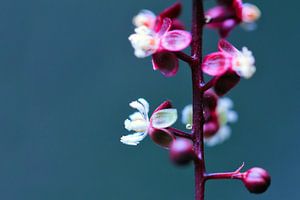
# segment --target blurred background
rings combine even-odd
[[[170,200],[193,199],[193,167],[177,168],[169,161],[168,152],[156,145],[148,138],[135,148],[119,143],[120,136],[128,133],[123,127],[123,122],[133,111],[127,104],[141,96],[150,102],[152,110],[166,99],[171,99],[174,105],[180,110],[191,101],[191,84],[188,67],[182,64],[177,77],[166,79],[159,73],[152,70],[150,58],[138,59],[133,56],[133,51],[127,38],[133,31],[132,18],[141,9],[147,8],[157,13],[174,2],[170,0],[160,1],[132,0],[124,1],[83,0],[0,0],[0,199],[11,200],[104,200],[132,200],[139,199],[146,200],[159,199]],[[250,33],[238,28],[234,30],[229,39],[237,47],[248,46],[256,57],[257,72],[252,79],[243,81],[228,95],[235,101],[235,109],[239,114],[239,122],[232,126],[233,132],[231,139],[221,145],[206,149],[207,168],[209,172],[224,171],[233,171],[243,162],[247,163],[245,169],[255,166],[261,166],[269,170],[272,177],[272,184],[268,191],[261,195],[249,194],[240,181],[212,181],[207,184],[207,200],[229,200],[233,199],[254,200],[263,200],[300,199],[299,184],[300,175],[299,144],[300,85],[299,76],[299,44],[300,34],[298,10],[300,2],[286,3],[279,1],[256,1],[251,2],[259,6],[263,12],[256,31]],[[213,31],[206,31],[204,37],[205,53],[216,51],[217,34]],[[191,1],[183,0],[184,10],[181,19],[190,24]],[[211,0],[206,0],[207,9],[215,3]],[[183,128],[179,120],[175,127]]]

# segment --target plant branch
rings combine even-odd
[[[177,129],[172,127],[171,127],[167,128],[167,129],[172,132],[175,136],[181,137],[189,139],[192,139],[192,135],[183,131]]]
[[[188,55],[183,52],[179,51],[180,52],[174,52],[178,59],[180,59],[185,62],[189,64],[193,64],[191,63],[194,61],[192,57]]]
[[[202,92],[204,92],[208,90],[214,86],[217,79],[217,77],[212,77],[214,78],[210,78],[212,79],[210,80],[205,84],[202,86],[200,84],[200,88]]]
[[[192,130],[194,146],[194,150],[197,157],[194,162],[195,166],[195,200],[204,200],[205,182],[205,166],[204,153],[203,130],[204,121],[203,110],[203,92],[199,88],[200,85],[204,84],[203,73],[201,68],[202,58],[202,38],[204,22],[205,22],[203,4],[203,0],[193,0],[192,17],[192,33],[191,54],[195,61],[191,64],[190,64],[192,72],[193,98],[193,128]]]

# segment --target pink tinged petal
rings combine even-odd
[[[157,32],[158,36],[162,36],[163,35],[170,30],[172,24],[172,20],[169,18],[164,18],[163,20],[162,18],[162,23],[160,27],[158,27],[158,31]]]
[[[231,67],[231,63],[232,57],[229,55],[225,53],[221,52],[214,52],[216,53],[212,53],[206,56],[203,61],[202,68],[205,73],[212,76],[218,76],[224,73]]]
[[[218,49],[219,51],[227,53],[233,56],[237,56],[239,54],[239,50],[237,50],[234,46],[224,39],[221,39],[218,44]]]
[[[233,9],[234,7],[236,17],[239,22],[242,21],[242,15],[243,5],[242,0],[233,0]]]
[[[231,16],[232,16],[232,15],[229,8],[226,6],[216,6],[210,9],[205,12],[205,16],[209,17],[210,18],[214,21],[218,21],[220,22],[226,19]]]
[[[172,105],[170,101],[168,100],[166,101],[165,101],[157,107],[153,113],[154,113],[163,109],[167,109],[172,108]]]
[[[238,24],[236,20],[234,19],[229,19],[223,22],[221,27],[219,31],[220,35],[222,38],[226,38],[231,30]]]
[[[176,3],[167,8],[162,12],[161,12],[159,16],[162,18],[167,18],[165,17],[169,18],[174,19],[172,18],[177,18],[181,13],[182,8],[182,4],[179,2]]]
[[[162,52],[154,54],[153,53],[152,59],[153,69],[155,70],[159,70],[164,76],[169,77],[175,76],[177,72],[179,67],[179,62],[175,54],[171,52]]]
[[[192,39],[191,35],[189,32],[181,30],[175,30],[167,32],[162,38],[161,41],[161,47],[169,51],[180,51],[184,49],[189,46]]]
[[[150,129],[149,127],[149,132],[148,132],[151,139],[157,144],[165,148],[169,148],[169,147],[175,139],[175,137],[171,132],[166,129],[156,129],[151,127]]]

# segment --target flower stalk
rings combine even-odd
[[[218,0],[218,5],[204,12],[203,0],[192,0],[192,22],[191,33],[185,30],[183,23],[177,18],[181,12],[182,5],[178,2],[166,9],[157,16],[149,10],[143,10],[134,18],[135,32],[129,38],[137,57],[142,58],[152,55],[152,65],[154,70],[158,70],[166,77],[175,76],[179,68],[179,59],[185,62],[190,66],[192,83],[192,104],[186,106],[182,112],[182,121],[191,132],[189,133],[172,127],[178,118],[176,109],[172,107],[171,102],[166,101],[156,108],[150,117],[148,116],[149,110],[149,103],[142,98],[130,103],[131,107],[138,110],[125,121],[125,128],[129,131],[134,131],[135,133],[120,137],[122,143],[129,145],[137,145],[148,135],[158,145],[169,150],[171,160],[177,165],[185,165],[193,161],[194,165],[195,200],[204,200],[205,194],[205,184],[207,180],[220,179],[237,179],[242,181],[247,189],[252,193],[262,193],[270,186],[270,177],[267,171],[256,166],[245,172],[240,172],[244,165],[232,172],[206,173],[204,145],[211,146],[221,143],[230,137],[231,130],[228,124],[237,121],[238,115],[233,109],[233,102],[228,98],[223,96],[239,83],[241,77],[249,80],[256,71],[254,55],[244,46],[241,51],[224,39],[239,24],[254,27],[255,21],[260,17],[260,11],[256,6],[242,2],[242,0]],[[218,30],[220,37],[218,44],[218,51],[203,56],[203,28],[212,28]],[[213,77],[206,84],[204,78],[204,73]],[[190,56],[182,51],[189,46],[191,50]]]

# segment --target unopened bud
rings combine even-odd
[[[212,121],[205,123],[203,129],[204,127],[204,136],[205,138],[209,138],[213,136],[217,133],[219,129],[219,125],[217,121]]]
[[[243,173],[243,177],[242,180],[247,189],[252,193],[257,193],[257,194],[265,192],[268,188],[271,182],[271,180],[270,176],[267,171],[263,169],[258,167],[254,167]]]
[[[170,157],[173,162],[178,165],[185,165],[187,164],[194,159],[195,155],[193,149],[193,147],[192,142],[186,139],[178,139],[174,141],[173,141],[170,147]]]
[[[217,105],[218,97],[213,90],[207,90],[204,94],[204,105],[208,107],[210,110],[214,110],[215,109]]]

